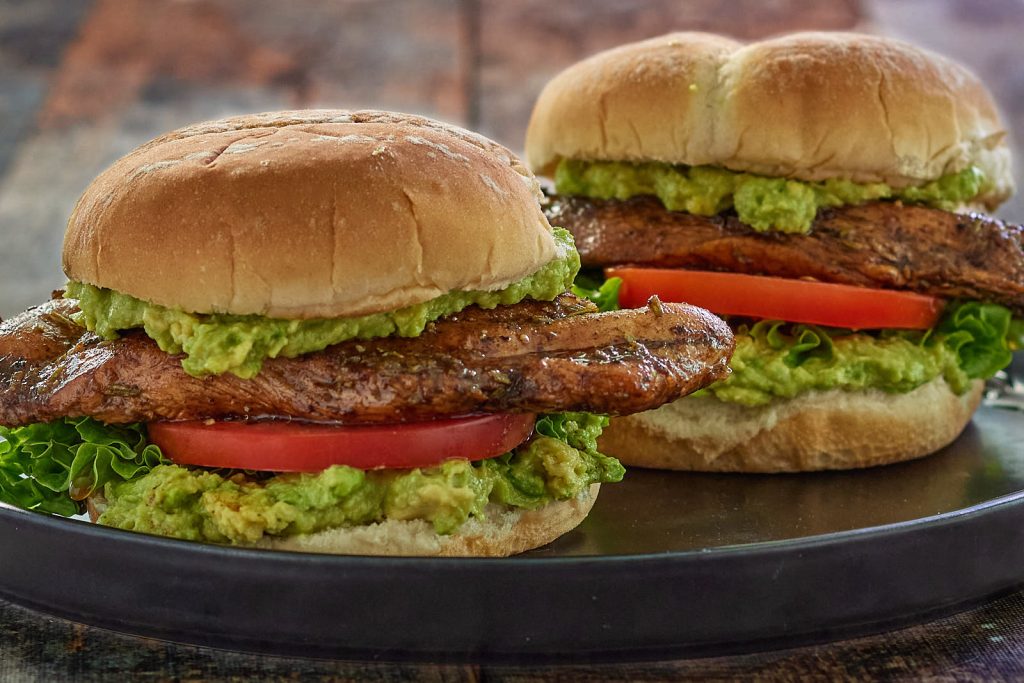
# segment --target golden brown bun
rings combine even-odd
[[[809,392],[788,400],[779,400],[765,407],[749,408],[708,398],[685,398],[648,412],[612,419],[598,443],[601,450],[632,466],[680,470],[772,473],[857,468],[903,461],[927,455],[951,443],[964,429],[980,402],[984,383],[978,380],[966,394],[957,397],[940,377],[906,394],[889,394],[876,390],[857,392]]]
[[[759,174],[814,180],[839,177],[861,182],[884,182],[897,187],[921,183],[975,164],[984,172],[992,186],[978,201],[992,209],[1013,192],[1007,133],[989,93],[971,72],[943,57],[893,39],[846,33],[799,33],[747,45],[706,33],[675,33],[602,52],[566,69],[546,85],[535,106],[526,137],[526,158],[533,169],[550,174],[561,157],[594,160],[652,160],[691,165],[715,165]]]
[[[577,526],[586,518],[598,495],[600,484],[594,484],[575,499],[551,503],[539,509],[530,511],[495,505],[488,506],[485,520],[469,519],[456,533],[445,536],[437,534],[430,523],[423,520],[390,520],[370,525],[331,529],[308,535],[264,539],[257,547],[270,549],[317,553],[388,556],[461,556],[502,557],[519,553],[548,544]],[[95,522],[103,506],[103,501],[90,498],[87,503],[91,519]]]
[[[556,255],[550,228],[539,207],[539,185],[522,163],[505,148],[478,135],[425,118],[384,112],[305,111],[259,114],[200,124],[163,135],[116,162],[88,187],[71,216],[64,244],[64,269],[70,279],[120,291],[163,306],[204,313],[223,312],[289,318],[352,316],[391,310],[426,301],[453,290],[497,290],[536,271]]]

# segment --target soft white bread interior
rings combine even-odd
[[[970,71],[946,58],[897,40],[851,33],[799,33],[745,45],[721,36],[702,33],[674,33],[601,52],[566,69],[547,84],[536,103],[526,137],[527,161],[534,170],[550,174],[560,159],[641,161],[651,160],[690,165],[716,165],[739,171],[809,180],[837,177],[862,182],[884,182],[896,187],[919,184],[973,165],[983,170],[989,185],[977,201],[992,209],[1012,193],[1013,183],[1006,129],[988,91]]]
[[[369,525],[335,528],[312,534],[287,537],[266,537],[256,547],[278,550],[332,554],[392,556],[501,557],[516,554],[548,544],[576,527],[585,519],[597,498],[601,484],[594,484],[574,499],[550,503],[536,510],[524,510],[491,504],[487,507],[485,520],[472,518],[451,535],[438,535],[426,520],[389,520]],[[88,502],[90,516],[95,523],[103,508],[104,500],[90,498]]]
[[[421,117],[372,111],[306,111],[261,114],[216,121],[177,130],[146,144],[114,163],[87,188],[70,218],[63,251],[64,270],[70,279],[112,289],[159,305],[202,313],[256,314],[291,319],[365,315],[417,304],[454,290],[497,290],[536,271],[557,255],[551,230],[541,210],[539,184],[525,166],[504,147],[473,133]]]
[[[981,401],[983,383],[977,380],[964,395],[955,395],[940,377],[906,394],[892,394],[877,390],[846,392],[839,390],[807,392],[792,399],[778,400],[766,406],[752,408],[704,397],[684,398],[651,411],[613,419],[598,441],[601,450],[620,459],[625,465],[676,470],[745,472],[792,472],[859,468],[908,460],[931,454],[952,442],[963,430]]]

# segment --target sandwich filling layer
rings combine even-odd
[[[429,468],[364,470],[338,465],[316,473],[278,474],[192,468],[170,464],[146,439],[143,427],[108,427],[90,419],[1,431],[8,441],[0,441],[4,461],[33,460],[30,467],[50,470],[55,488],[70,488],[81,496],[103,493],[103,510],[98,521],[104,525],[183,539],[235,544],[253,544],[265,537],[314,533],[329,528],[368,524],[388,520],[428,520],[439,535],[453,533],[470,517],[483,518],[488,503],[533,510],[552,502],[574,498],[593,484],[621,481],[624,471],[618,461],[597,451],[596,441],[608,419],[584,413],[566,413],[541,416],[529,441],[502,456],[476,462],[455,459]],[[70,509],[46,509],[60,514],[75,514],[74,502],[65,499]]]
[[[1024,347],[1024,232],[1021,227],[976,213],[964,214],[887,200],[825,209],[816,214],[809,234],[759,231],[729,211],[711,216],[669,210],[652,195],[617,200],[558,195],[544,208],[549,221],[566,227],[574,234],[587,274],[600,274],[597,269],[622,265],[669,270],[712,271],[846,285],[923,294],[948,302],[937,324],[925,331],[853,329],[855,322],[839,329],[769,319],[734,318],[729,321],[737,339],[729,377],[699,394],[746,407],[762,406],[817,391],[879,391],[900,395],[939,378],[961,396],[972,380],[989,378],[1010,363],[1013,351]],[[617,305],[615,280],[584,282],[580,277],[576,289],[607,309]],[[760,291],[749,291],[751,301],[766,295]],[[956,185],[949,176],[935,186]]]
[[[908,393],[940,377],[957,396],[969,391],[974,380],[986,380],[1011,363],[1013,352],[1024,348],[1024,320],[1015,317],[1008,308],[992,303],[956,302],[948,304],[936,326],[927,330],[856,330],[772,320],[729,319],[735,340],[735,350],[729,364],[731,372],[726,378],[692,394],[748,407],[766,406],[779,399],[791,399],[808,392],[877,390],[893,394]],[[573,289],[577,294],[588,297],[604,310],[617,310],[620,282],[617,277],[598,283],[582,274]]]
[[[594,483],[617,481],[622,470],[593,447],[606,414],[637,413],[676,399],[725,376],[733,344],[727,325],[704,310],[673,304],[598,314],[592,304],[566,293],[549,302],[531,301],[485,310],[474,306],[436,321],[415,338],[390,337],[341,343],[300,358],[269,358],[256,378],[244,380],[231,375],[197,378],[185,373],[178,358],[166,354],[140,330],[108,342],[74,323],[75,301],[55,298],[0,325],[0,501],[31,510],[66,515],[80,514],[86,499],[106,498],[104,523],[157,533],[242,543],[251,538],[384,519],[419,519],[444,532],[462,519],[485,513],[488,503],[529,510],[552,501],[573,499]],[[149,439],[145,423],[184,420],[276,419],[354,425],[410,423],[452,416],[491,413],[541,414],[530,441],[497,458],[418,469],[367,470],[331,467],[319,474],[273,476],[222,469],[204,471],[171,465]]]
[[[418,336],[351,340],[300,357],[267,359],[256,378],[242,379],[230,374],[194,378],[183,370],[180,358],[161,351],[154,340],[137,330],[106,341],[70,320],[77,309],[74,299],[54,299],[0,324],[0,424],[15,427],[87,415],[110,425],[143,422],[274,417],[324,423],[369,424],[412,422],[473,414],[577,412],[623,414],[645,410],[700,388],[725,375],[734,342],[726,324],[702,310],[673,304],[597,315],[592,304],[565,293],[552,301],[527,301],[486,310],[473,306],[433,322]]]
[[[699,394],[750,407],[767,405],[777,399],[789,399],[811,391],[843,390],[848,391],[879,390],[888,393],[907,393],[940,377],[955,394],[961,395],[971,388],[972,380],[987,379],[1010,363],[1013,351],[1024,341],[1024,322],[1013,321],[1009,310],[997,305],[973,302],[950,305],[936,328],[922,332],[892,330],[866,332],[771,321],[734,324],[736,349],[730,364],[733,373],[723,381],[702,390]]]
[[[713,166],[687,166],[656,162],[589,161],[562,159],[554,173],[558,194],[623,200],[638,196],[656,196],[666,209],[704,216],[712,216],[733,208],[740,221],[758,231],[773,231],[787,233],[809,233],[818,209],[859,204],[875,200],[899,200],[949,211],[977,197],[985,188],[985,175],[974,165],[922,185],[895,188],[884,183],[859,183],[837,178],[816,182],[760,176]]]
[[[229,373],[245,379],[256,377],[265,359],[281,356],[291,358],[352,339],[366,339],[392,336],[417,337],[430,322],[473,305],[486,309],[517,303],[525,299],[551,300],[569,288],[579,268],[579,256],[567,231],[555,228],[556,258],[531,275],[498,291],[453,291],[426,302],[393,311],[355,317],[326,319],[286,320],[251,315],[197,314],[152,304],[123,293],[78,282],[68,283],[66,296],[78,300],[79,310],[75,320],[86,328],[108,339],[115,339],[120,331],[140,327],[157,343],[162,351],[174,354],[185,353],[181,366],[192,376]]]

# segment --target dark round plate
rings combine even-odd
[[[623,484],[605,487],[592,515],[581,527],[546,548],[505,560],[341,557],[245,550],[176,541],[106,528],[0,507],[0,595],[59,616],[124,632],[198,644],[275,653],[347,658],[525,660],[650,658],[753,650],[869,632],[933,616],[1024,583],[1024,413],[983,407],[960,439],[941,453],[916,462],[855,472],[779,476],[679,474],[633,470]]]

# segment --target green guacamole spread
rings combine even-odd
[[[773,345],[763,329],[754,334],[741,332],[736,335],[736,348],[730,364],[733,373],[724,381],[705,390],[719,400],[749,406],[765,405],[777,398],[792,398],[806,391],[878,389],[893,393],[908,392],[942,375],[956,393],[961,393],[969,387],[969,378],[958,366],[956,353],[943,344],[922,345],[901,336],[885,338],[863,333],[848,334],[831,339],[809,327],[790,335],[778,334],[789,338]],[[813,349],[801,349],[800,337],[813,339]]]
[[[792,398],[807,391],[876,389],[893,393],[905,393],[941,376],[955,393],[961,394],[969,389],[972,380],[989,378],[1012,361],[1012,354],[1024,340],[1008,309],[998,305],[968,302],[951,304],[935,328],[924,332],[894,331],[860,332],[770,321],[735,326],[736,348],[730,364],[732,375],[700,392],[723,401],[749,406],[765,405],[777,398]]]
[[[734,208],[740,221],[759,231],[773,230],[790,233],[807,233],[819,208],[855,204],[881,199],[898,200],[949,210],[976,197],[984,187],[984,176],[978,168],[970,167],[917,187],[895,188],[883,183],[862,184],[840,179],[811,182],[753,175],[711,166],[685,166],[656,162],[632,163],[613,161],[587,161],[564,159],[558,165],[555,175],[557,191],[561,194],[620,200],[640,195],[656,195],[668,210],[709,216]]]
[[[597,452],[596,441],[607,418],[577,413],[543,416],[532,439],[504,456],[476,462],[452,461],[427,469],[366,471],[337,465],[318,473],[284,474],[261,480],[241,472],[227,473],[162,464],[142,475],[126,481],[112,480],[104,486],[109,505],[98,520],[104,525],[191,540],[252,545],[265,536],[283,536],[316,532],[327,528],[367,524],[388,519],[429,521],[440,535],[455,532],[469,517],[484,517],[488,502],[532,510],[553,501],[572,499],[595,483],[620,481],[625,471],[617,460]]]
[[[128,295],[78,282],[68,283],[66,297],[78,299],[80,311],[77,322],[105,338],[115,338],[118,331],[140,327],[167,353],[186,353],[181,366],[193,376],[230,372],[242,378],[252,378],[258,373],[265,358],[294,357],[352,339],[364,339],[394,335],[409,337],[418,336],[429,322],[472,305],[488,308],[517,303],[527,298],[550,300],[569,289],[581,263],[568,231],[556,228],[554,232],[558,256],[535,273],[498,291],[453,291],[429,301],[390,312],[347,318],[296,320],[273,319],[255,315],[195,314],[151,304]]]

